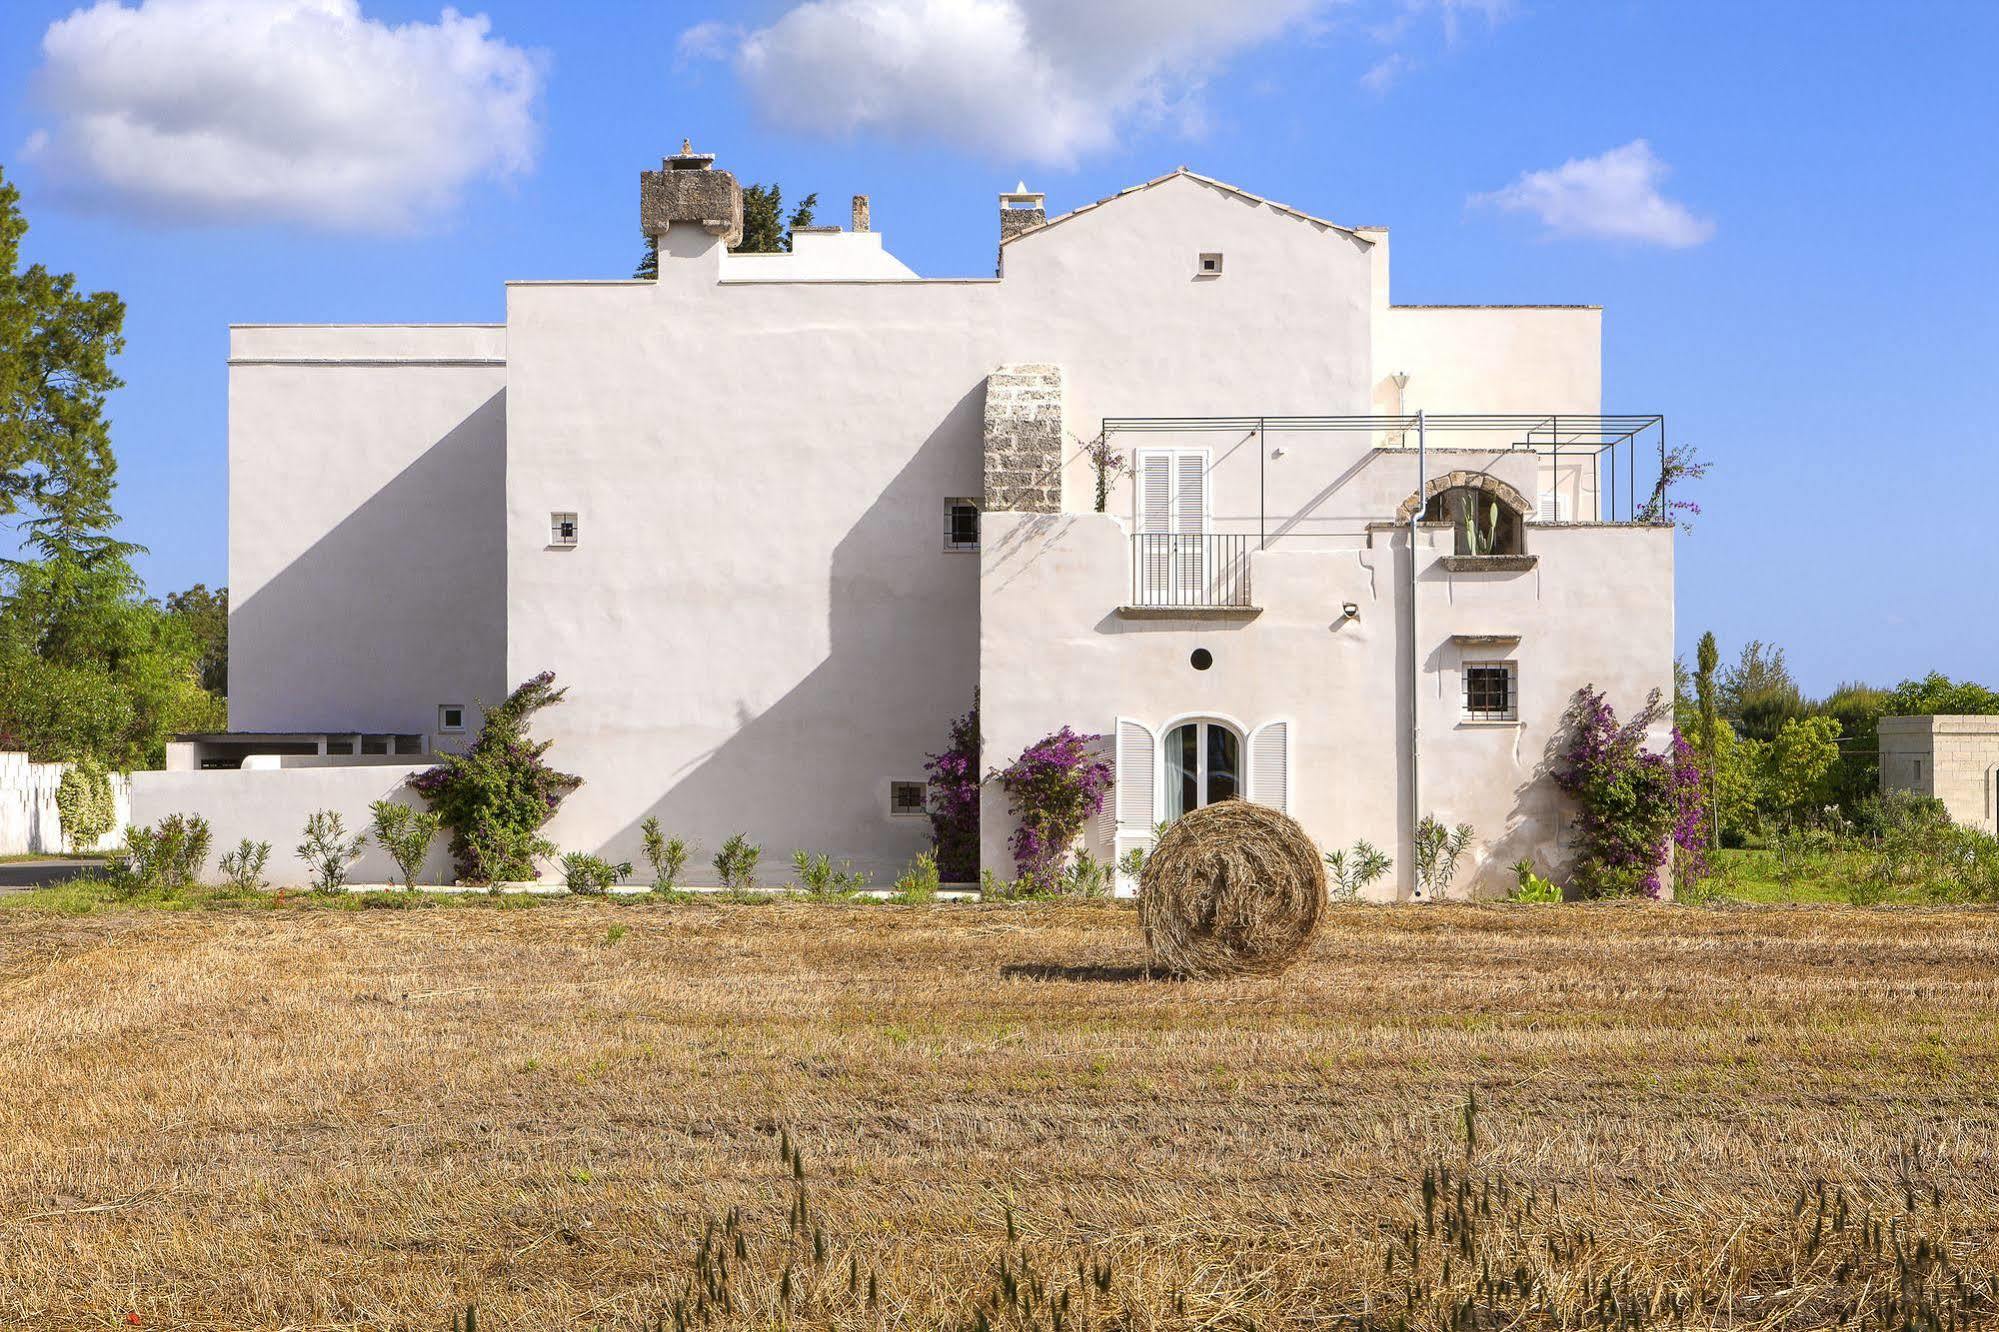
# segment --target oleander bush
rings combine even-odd
[[[89,852],[116,824],[116,805],[109,774],[94,756],[86,756],[69,764],[60,779],[55,798],[64,839],[72,853]]]

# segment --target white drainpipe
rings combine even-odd
[[[1415,418],[1418,440],[1418,471],[1417,502],[1409,520],[1410,552],[1408,584],[1411,658],[1409,721],[1409,786],[1410,806],[1408,843],[1413,896],[1420,888],[1416,880],[1418,828],[1422,817],[1420,767],[1420,717],[1421,661],[1418,628],[1418,570],[1417,563],[1419,527],[1426,504],[1427,466],[1425,414],[1420,408]]]

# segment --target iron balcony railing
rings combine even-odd
[[[1251,606],[1250,536],[1243,534],[1147,534],[1132,535],[1132,605],[1146,607],[1222,608]]]

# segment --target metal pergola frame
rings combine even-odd
[[[1266,479],[1268,452],[1264,445],[1271,432],[1377,432],[1398,437],[1391,451],[1415,453],[1417,460],[1416,495],[1421,499],[1428,487],[1428,430],[1505,434],[1513,437],[1502,447],[1552,453],[1558,470],[1565,439],[1574,452],[1611,456],[1612,480],[1609,491],[1615,510],[1616,450],[1624,447],[1627,496],[1626,522],[1637,521],[1636,454],[1640,437],[1656,430],[1659,464],[1656,513],[1666,514],[1667,444],[1664,415],[1512,414],[1430,414],[1420,411],[1412,415],[1123,417],[1101,419],[1104,443],[1117,433],[1255,432],[1258,438],[1259,480],[1259,548],[1267,548]],[[1417,863],[1422,802],[1421,651],[1416,556],[1423,506],[1419,503],[1408,518],[1407,617],[1409,664],[1407,771],[1408,813],[1404,842],[1411,868]],[[1557,470],[1555,521],[1559,523],[1559,474]],[[1412,450],[1407,441],[1412,431],[1417,441]],[[1599,513],[1604,487],[1598,483]]]
[[[1294,433],[1362,432],[1396,436],[1400,442],[1388,449],[1416,453],[1419,459],[1419,495],[1427,479],[1427,435],[1430,430],[1510,435],[1500,447],[1550,454],[1558,469],[1564,451],[1609,458],[1611,478],[1608,488],[1599,484],[1598,494],[1609,493],[1615,511],[1618,448],[1622,445],[1625,456],[1626,502],[1624,522],[1637,521],[1636,454],[1642,436],[1655,433],[1661,477],[1668,454],[1665,419],[1661,414],[1436,414],[1421,412],[1397,415],[1106,417],[1100,421],[1104,441],[1119,433],[1255,432],[1259,439],[1259,549],[1267,547],[1266,481],[1268,453],[1260,445],[1271,432]],[[1554,520],[1561,521],[1559,489]]]

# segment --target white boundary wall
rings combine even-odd
[[[33,763],[24,752],[0,752],[0,855],[40,854],[59,855],[69,851],[61,830],[56,793],[67,763]],[[130,781],[126,775],[110,774],[115,818],[112,830],[91,850],[109,850],[121,845],[130,815]]]
[[[209,879],[218,875],[213,861],[245,839],[270,842],[272,851],[265,875],[273,886],[305,886],[311,876],[295,852],[309,814],[325,808],[341,815],[350,836],[368,830],[371,802],[387,797],[422,808],[422,800],[406,784],[409,777],[432,763],[396,765],[145,772],[134,775],[131,800],[132,818],[141,825],[151,825],[169,814],[200,815],[208,821],[212,836],[211,861],[203,873]],[[386,883],[396,880],[395,868],[386,854],[371,842],[349,871],[354,883]],[[440,832],[418,881],[444,885],[453,881],[446,835]]]

